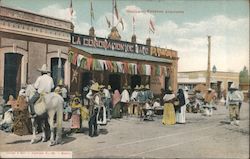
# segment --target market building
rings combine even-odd
[[[57,83],[58,67],[58,62],[59,56],[61,56],[62,62],[62,66],[61,73],[66,85],[70,85],[70,64],[68,61],[68,50],[70,46],[70,35],[73,31],[73,24],[68,21],[54,18],[34,13],[18,9],[8,8],[10,7],[0,6],[0,96],[4,96],[6,100],[11,93],[15,98],[21,86],[21,85],[34,83],[36,79],[40,74],[37,70],[39,68],[45,63],[51,71],[51,75],[53,78],[55,83]]]
[[[104,85],[110,85],[114,91],[116,89],[121,90],[124,85],[130,86],[132,89],[137,85],[144,85],[149,84],[151,90],[156,94],[160,94],[162,89],[167,89],[170,85],[174,91],[177,89],[177,66],[178,62],[177,51],[150,46],[152,40],[148,38],[145,45],[136,43],[136,36],[132,35],[132,42],[120,41],[121,38],[116,28],[113,27],[107,39],[96,37],[93,28],[89,29],[90,35],[71,34],[71,48],[69,52],[69,60],[71,63],[71,92],[82,92],[82,89],[88,84],[90,80],[93,80]]]

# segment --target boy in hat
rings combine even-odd
[[[43,93],[50,93],[51,91],[54,87],[54,83],[52,78],[48,73],[50,72],[47,68],[46,64],[45,64],[37,71],[41,72],[41,75],[39,76],[34,84],[34,86],[37,91],[30,100],[29,103],[32,117],[35,117],[34,105],[36,101],[40,98],[40,94]]]

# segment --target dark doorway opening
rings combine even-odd
[[[121,76],[118,74],[110,74],[109,77],[109,85],[111,86],[112,90],[113,91],[117,89],[117,90],[121,91]]]
[[[4,73],[4,98],[7,102],[9,94],[10,95],[13,95],[16,99],[21,86],[21,66],[22,56],[24,55],[13,53],[6,53],[5,56]]]
[[[84,90],[82,89],[90,84],[90,80],[92,80],[92,73],[90,72],[83,72],[81,75],[81,86],[80,84],[81,88],[81,92],[82,91]]]
[[[60,72],[61,74],[61,76],[64,82],[64,67],[66,60],[61,58],[61,67],[62,65],[61,70],[61,72],[58,71],[60,71],[58,67],[59,58],[51,58],[51,76],[53,79],[55,85],[57,85],[59,79],[58,79]]]
[[[133,90],[136,86],[136,85],[140,86],[141,84],[141,77],[138,75],[135,75],[131,76],[131,87]]]
[[[165,77],[165,90],[168,90],[170,85],[170,77]]]

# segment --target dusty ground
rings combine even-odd
[[[16,151],[72,151],[73,156],[78,158],[107,157],[146,158],[249,158],[249,106],[247,102],[242,105],[240,126],[235,126],[228,124],[228,110],[223,106],[218,106],[218,110],[214,111],[214,115],[211,117],[205,117],[200,114],[187,114],[187,124],[178,124],[171,126],[165,126],[161,124],[161,117],[155,118],[155,121],[141,121],[137,118],[125,118],[109,122],[107,126],[100,127],[100,135],[91,139],[88,135],[87,122],[84,123],[84,128],[82,133],[72,133],[64,137],[65,144],[52,147],[48,147],[48,142],[45,143],[29,144],[31,136],[19,136],[8,133],[0,132],[0,148],[1,152]]]

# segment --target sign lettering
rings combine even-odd
[[[150,49],[149,46],[141,44],[137,44],[128,42],[112,40],[112,39],[99,38],[95,37],[95,38],[90,36],[84,35],[75,34],[71,34],[71,43],[75,45],[80,45],[90,47],[98,48],[108,50],[118,51],[130,53],[146,54],[150,55],[149,54]]]

